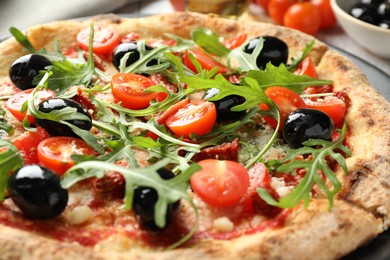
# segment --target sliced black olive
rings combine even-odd
[[[67,120],[65,121],[76,126],[81,129],[86,130],[90,130],[92,126],[92,121],[91,117],[87,111],[82,105],[77,102],[70,99],[52,98],[54,99],[49,99],[42,102],[37,106],[38,110],[44,113],[48,113],[54,110],[59,110],[67,107],[71,107],[76,108],[78,113],[81,113],[87,116],[90,120],[80,120],[76,119],[72,120]],[[43,119],[35,118],[35,123],[39,126],[43,127],[49,134],[51,136],[67,136],[79,138],[79,136],[73,132],[69,126],[62,124],[58,122],[49,120],[47,119]]]
[[[390,20],[390,0],[384,2],[379,5],[377,11],[380,16],[385,20]]]
[[[142,225],[146,228],[153,231],[157,231],[162,229],[155,224],[154,217],[155,210],[154,209],[156,203],[158,199],[158,195],[157,191],[153,188],[140,186],[134,189],[133,210],[139,218]],[[180,200],[168,205],[166,216],[166,227],[171,223],[175,216],[178,210],[180,204]],[[162,179],[169,179],[175,176],[170,170],[162,168],[157,171]]]
[[[259,68],[265,68],[267,63],[271,62],[274,66],[278,66],[283,63],[284,65],[287,61],[288,57],[288,47],[286,43],[280,39],[276,37],[270,36],[263,36],[264,42],[262,50],[257,58],[256,63]],[[251,54],[259,43],[260,41],[260,37],[251,40],[244,48],[244,52]]]
[[[379,22],[378,26],[385,29],[390,29],[390,20],[381,20],[383,21]]]
[[[240,119],[241,118],[245,115],[245,111],[231,111],[231,108],[238,105],[242,104],[245,102],[245,98],[241,96],[237,95],[229,95],[219,100],[213,101],[209,101],[214,103],[216,107],[217,113],[217,122],[235,121]],[[219,93],[219,90],[215,88],[210,88],[205,94],[203,98],[203,99],[207,100],[213,97]]]
[[[326,114],[321,111],[312,109],[297,109],[289,114],[284,124],[283,129],[283,137],[287,144],[293,148],[298,148],[303,146],[302,143],[310,139],[321,139],[328,140],[331,138],[334,128],[334,124],[331,118]]]
[[[45,67],[51,65],[51,63],[46,57],[36,54],[29,54],[21,57],[17,59],[12,63],[10,68],[9,73],[10,78],[14,85],[18,87],[19,89],[23,90],[30,89],[36,86],[32,83],[34,77],[39,74],[39,71],[45,69]]]
[[[67,205],[68,199],[68,191],[60,186],[60,178],[49,169],[36,165],[28,165],[21,168],[11,175],[8,181],[8,187],[7,187],[9,195],[12,200],[24,214],[27,218],[34,219],[46,219],[53,218],[61,214]]]
[[[124,56],[125,54],[130,53],[131,53],[128,58],[126,62],[126,66],[129,66],[134,63],[140,59],[140,54],[137,43],[135,42],[129,42],[127,43],[123,43],[117,46],[113,52],[112,56],[112,60],[113,64],[118,71],[119,71],[120,61]],[[153,59],[146,64],[149,66],[155,65],[157,64],[157,60]],[[146,50],[152,50],[153,48],[147,45],[145,47]]]
[[[371,4],[357,3],[350,9],[349,14],[356,18],[360,20],[374,25],[378,23],[380,19],[380,15],[377,12],[377,8]]]

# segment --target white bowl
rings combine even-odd
[[[331,0],[331,5],[337,19],[339,23],[346,33],[354,40],[369,51],[378,56],[385,58],[390,59],[390,29],[387,29],[364,22],[348,14],[348,12],[353,5],[360,1],[358,0]]]

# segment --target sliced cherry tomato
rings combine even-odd
[[[283,24],[288,27],[313,35],[319,30],[321,23],[321,19],[320,12],[317,7],[310,2],[300,2],[292,5],[287,9],[284,15],[283,20]]]
[[[177,111],[185,106],[190,103],[190,100],[187,98],[178,102],[170,107],[165,111],[158,117],[156,118],[156,122],[161,125],[165,123],[168,118],[177,112]]]
[[[298,2],[300,0],[270,0],[268,4],[268,12],[271,18],[277,23],[281,25],[283,25],[284,14],[291,5]]]
[[[38,157],[40,165],[41,165],[50,169],[59,175],[62,175],[67,170],[74,165],[74,161],[72,160],[71,155],[75,154],[80,155],[96,155],[95,151],[84,141],[82,139],[70,137],[59,136],[55,137],[48,138],[39,143],[37,150],[38,150]]]
[[[281,130],[283,126],[286,119],[291,112],[299,108],[305,108],[305,103],[299,95],[292,91],[286,88],[278,86],[273,86],[275,87],[270,87],[265,90],[265,94],[272,99],[277,106],[279,110],[281,119],[280,130]],[[276,128],[277,124],[277,120],[273,118],[264,116],[264,118],[271,127]],[[260,107],[263,110],[269,110],[268,106],[264,104],[261,104]]]
[[[209,132],[213,127],[216,121],[217,114],[216,109],[214,103],[203,100],[196,100],[198,101],[193,101],[180,109],[166,120],[166,125],[175,135],[179,137],[183,136],[188,138],[191,133],[201,136]]]
[[[40,161],[38,159],[37,148],[38,144],[42,141],[50,137],[48,133],[42,128],[41,127],[37,127],[37,131],[33,132],[29,131],[25,132],[12,141],[13,143],[18,149],[24,161],[25,165],[32,164],[36,164]]]
[[[216,67],[218,68],[217,74],[218,73],[222,73],[222,74],[226,73],[230,70],[229,69],[221,63],[208,56],[199,49],[198,48],[194,50],[187,50],[185,53],[184,60],[184,64],[191,70],[195,73],[198,73],[195,66],[192,62],[189,57],[189,54],[192,54],[200,64],[203,69],[210,70]]]
[[[114,49],[119,43],[121,39],[119,34],[111,29],[96,25],[95,24],[94,29],[93,50],[94,53],[98,55],[102,55],[106,56],[111,54]],[[90,27],[86,27],[77,34],[77,41],[80,48],[84,50],[88,51],[89,47]]]
[[[268,217],[273,217],[277,215],[282,209],[275,207],[268,204],[259,196],[257,192],[257,188],[261,188],[266,190],[275,200],[279,200],[279,196],[271,184],[271,174],[263,163],[257,163],[248,170],[250,181],[250,186],[246,195],[245,196],[252,202],[253,212],[259,213]]]
[[[191,176],[191,185],[194,191],[203,201],[212,206],[219,207],[227,207],[239,203],[241,199],[247,192],[249,185],[249,178],[247,170],[239,163],[233,161],[208,159],[198,162],[202,169]]]
[[[21,122],[23,121],[26,116],[27,112],[28,111],[24,111],[22,114],[20,111],[21,110],[24,103],[30,96],[33,89],[29,89],[22,91],[15,94],[8,99],[6,103],[6,106],[10,113],[17,119]],[[41,95],[39,99],[37,99],[37,103],[36,105],[42,101],[55,96],[55,94],[53,91],[41,90],[43,91],[38,91],[37,95]],[[31,116],[29,114],[27,118],[30,123],[30,124],[34,124],[34,118]]]
[[[337,21],[332,8],[330,4],[330,0],[312,0],[313,5],[317,6],[317,7],[320,12],[321,20],[321,24],[320,28],[323,29],[328,29],[333,27],[337,22]]]
[[[345,116],[347,108],[345,102],[344,102],[340,99],[334,96],[328,96],[321,99],[316,99],[318,100],[314,101],[310,99],[306,99],[304,100],[307,108],[315,109],[320,110],[328,115],[333,121],[335,125],[336,125],[341,122],[342,122]]]
[[[309,76],[313,78],[318,78],[318,74],[317,74],[315,65],[311,58],[308,56],[302,60],[298,66],[298,67],[294,72],[295,74],[300,75],[305,75]]]
[[[113,95],[116,102],[120,102],[123,107],[136,110],[145,108],[149,106],[151,101],[155,99],[158,101],[162,101],[169,95],[165,92],[158,92],[145,93],[144,91],[151,86],[155,85],[153,81],[146,77],[141,75],[135,74],[125,73],[121,73],[113,76],[111,82],[111,90]]]
[[[227,48],[232,49],[234,49],[241,46],[247,39],[247,37],[248,37],[246,33],[241,33],[234,37],[225,41],[224,44]]]

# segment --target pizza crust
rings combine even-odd
[[[317,65],[320,77],[334,80],[335,90],[347,92],[353,102],[347,116],[352,133],[350,140],[354,156],[347,160],[350,171],[348,175],[339,174],[340,179],[346,183],[332,211],[328,210],[328,200],[312,201],[309,208],[298,207],[288,219],[287,223],[284,227],[226,241],[208,240],[196,244],[188,248],[182,248],[169,251],[133,250],[121,253],[115,250],[109,250],[109,244],[102,249],[85,248],[75,244],[65,243],[36,234],[14,229],[0,225],[0,258],[11,259],[68,259],[73,257],[77,259],[186,259],[190,258],[209,259],[243,258],[248,259],[288,259],[295,258],[310,259],[314,255],[319,258],[328,259],[341,257],[361,245],[371,240],[389,226],[390,199],[389,146],[389,105],[368,83],[365,77],[356,66],[336,52],[328,50],[324,43],[316,40],[311,56]],[[74,39],[77,31],[89,25],[91,21],[113,27],[123,36],[131,31],[138,33],[143,38],[162,37],[162,32],[187,37],[191,30],[197,27],[207,27],[224,37],[229,38],[241,32],[246,32],[251,36],[272,35],[282,38],[290,47],[290,56],[296,56],[314,37],[276,25],[220,19],[215,16],[190,13],[175,13],[136,19],[126,19],[111,15],[95,17],[88,21],[63,21],[34,27],[28,30],[28,36],[34,47],[38,49],[44,47],[51,51],[56,41],[67,48],[75,47]],[[0,77],[7,77],[9,64],[23,54],[22,49],[12,38],[1,44],[0,53]]]

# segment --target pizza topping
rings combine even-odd
[[[53,171],[59,175],[63,174],[70,168],[74,165],[74,160],[70,157],[76,154],[79,155],[95,155],[96,153],[93,149],[88,146],[86,142],[78,138],[63,136],[58,136],[45,139],[39,143],[37,148],[38,154],[38,158],[40,165],[48,168]]]
[[[308,109],[297,109],[289,114],[283,127],[283,137],[287,144],[296,149],[302,147],[304,142],[310,139],[319,139],[330,140],[334,129],[334,124],[332,119],[323,112],[318,110]]]
[[[9,195],[13,201],[22,211],[26,217],[34,219],[46,219],[55,217],[62,213],[66,206],[68,201],[68,191],[60,186],[60,180],[58,176],[46,168],[36,165],[29,165],[21,168],[13,174],[11,176],[8,181],[8,191]]]
[[[157,226],[154,219],[155,211],[155,205],[158,200],[158,194],[156,190],[152,188],[140,186],[134,189],[133,206],[133,210],[139,217],[141,221],[142,225],[151,230],[157,230],[162,228]],[[176,214],[180,204],[180,200],[174,202],[167,205],[165,216],[166,220],[165,219],[166,226],[172,222],[175,215]],[[166,180],[174,177],[175,176],[171,171],[164,168],[160,168],[157,172],[161,178]]]
[[[92,45],[93,52],[99,55],[110,55],[115,47],[119,44],[120,40],[120,35],[116,32],[107,28],[100,26],[95,25],[94,28],[94,34]],[[87,27],[80,31],[77,35],[77,41],[81,49],[88,51],[90,47],[89,48],[89,43],[91,31],[91,27]]]
[[[156,85],[150,79],[144,76],[136,74],[125,73],[121,73],[113,76],[111,82],[111,90],[113,95],[116,102],[120,102],[121,106],[130,109],[137,110],[147,108],[152,100],[163,101],[167,96],[167,92],[152,92],[148,93],[144,92],[151,86]]]
[[[80,129],[86,130],[90,130],[92,126],[92,122],[91,117],[84,107],[78,103],[70,99],[52,98],[42,102],[38,105],[37,110],[41,113],[38,113],[38,117],[35,117],[36,124],[42,127],[52,136],[67,136],[80,138],[78,134],[74,132],[72,127],[68,125],[70,124]],[[63,119],[57,121],[53,119],[50,115],[54,115],[64,109],[67,109],[71,115],[69,115],[68,119],[63,118]],[[79,118],[76,118],[77,113],[83,117]],[[64,125],[62,121],[63,120],[69,124]]]
[[[112,54],[112,62],[116,69],[120,71],[120,63],[122,58],[128,53],[128,57],[124,66],[122,67],[127,67],[131,65],[140,59],[140,53],[139,48],[137,44],[137,42],[127,42],[121,44],[116,47]],[[148,66],[156,65],[157,61],[157,60],[153,59],[148,62]],[[152,48],[147,45],[145,45],[145,50],[151,50],[154,48]]]
[[[228,218],[226,217],[221,217],[216,219],[215,218],[213,225],[214,229],[218,232],[229,232],[233,231],[234,227],[234,223]]]
[[[280,39],[272,36],[264,36],[261,38],[254,38],[245,46],[244,51],[250,54],[254,52],[257,46],[261,46],[261,51],[257,57],[256,62],[258,68],[265,68],[268,63],[274,64],[272,65],[277,66],[281,64],[286,64],[288,57],[288,47],[286,43]]]
[[[206,101],[193,101],[181,108],[175,113],[168,118],[165,123],[170,130],[178,137],[184,136],[188,138],[191,134],[195,134],[200,136],[204,135],[210,131],[213,127],[216,121],[216,117],[217,117],[215,105],[213,103]]]
[[[227,207],[238,203],[245,194],[249,186],[249,177],[247,171],[241,164],[231,161],[226,161],[210,159],[198,162],[202,169],[202,170],[196,172],[191,178],[191,185],[197,195],[208,204],[217,207]]]
[[[78,206],[71,210],[71,211],[67,217],[69,225],[78,225],[82,224],[86,222],[93,217],[93,214],[91,209],[87,206]]]
[[[9,72],[11,81],[20,89],[23,90],[33,88],[37,85],[33,83],[34,77],[38,75],[40,70],[43,70],[52,63],[45,57],[37,54],[28,54],[19,58],[13,62],[10,68]]]
[[[333,121],[336,126],[341,123],[342,123],[346,113],[347,109],[346,103],[341,99],[337,97],[332,95],[333,96],[325,96],[322,98],[316,98],[315,102],[314,100],[308,98],[304,99],[305,104],[307,108],[319,110],[327,114]]]
[[[242,104],[245,100],[241,96],[235,95],[230,95],[218,100],[212,101],[215,104],[217,113],[217,122],[237,121],[238,120],[244,116],[245,112],[246,111],[231,111],[231,108],[238,105]],[[214,88],[210,88],[212,89],[207,90],[203,99],[207,100],[218,94],[219,90]]]

